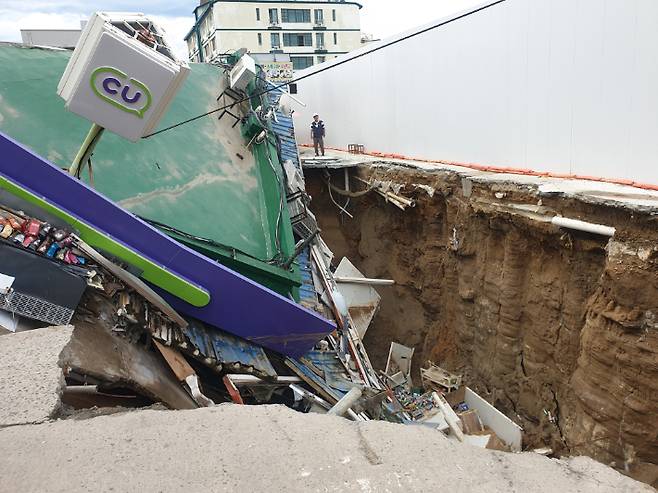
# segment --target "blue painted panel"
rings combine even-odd
[[[318,296],[313,282],[312,273],[310,262],[310,247],[302,251],[302,252],[297,258],[297,262],[299,266],[302,281],[302,285],[299,289],[300,297],[300,303],[309,308],[317,306],[318,302]]]
[[[323,372],[324,376],[324,380],[328,386],[332,388],[335,392],[344,394],[350,390],[355,384],[347,377],[346,372],[335,351],[324,351],[312,350],[305,354],[300,361],[305,364],[308,362]]]
[[[290,160],[301,172],[301,166],[298,151],[295,133],[294,124],[292,117],[277,110],[276,115],[278,121],[271,121],[273,131],[279,136],[281,147],[281,157],[282,161]],[[282,94],[288,90],[285,88],[278,88],[269,93],[271,102],[277,104]],[[268,83],[269,88],[277,87],[274,84]]]
[[[277,374],[265,352],[262,348],[225,332],[210,328],[197,321],[189,321],[189,326],[183,331],[191,343],[201,354],[202,359],[209,359],[221,364],[228,372],[240,370],[239,366],[253,368],[255,374],[262,377],[276,377]],[[233,368],[233,364],[238,364],[238,368]]]

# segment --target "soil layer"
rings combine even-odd
[[[648,212],[560,196],[541,196],[534,188],[506,182],[476,182],[447,172],[431,173],[392,167],[353,170],[364,180],[375,179],[391,183],[400,194],[416,199],[416,206],[403,211],[374,193],[350,200],[348,207],[354,218],[342,216],[329,195],[324,171],[308,171],[307,184],[323,237],[336,255],[336,264],[345,255],[368,277],[393,278],[397,285],[378,289],[383,299],[380,310],[364,341],[375,366],[383,369],[391,340],[415,347],[414,371],[429,360],[464,376],[466,383],[524,427],[526,449],[549,446],[559,455],[587,455],[658,487],[658,217]],[[614,239],[557,228],[544,220],[556,214],[617,228]],[[342,171],[331,175],[334,184],[344,185]],[[333,199],[343,206],[347,199],[333,191]],[[352,179],[353,190],[364,186]]]

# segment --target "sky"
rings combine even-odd
[[[186,57],[186,50],[183,38],[193,24],[193,8],[198,5],[198,1],[190,0],[114,0],[108,1],[88,0],[0,0],[0,41],[21,41],[20,29],[74,29],[80,27],[80,20],[87,19],[91,13],[98,10],[115,11],[138,11],[152,16],[166,30],[169,41],[180,56]],[[374,35],[376,39],[385,38],[480,3],[483,0],[404,0],[361,0],[363,7],[361,12],[362,32]]]

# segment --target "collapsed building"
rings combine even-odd
[[[305,185],[290,113],[282,99],[287,93],[266,80],[262,71],[243,52],[228,56],[214,65],[195,65],[167,115],[166,123],[179,121],[189,111],[207,112],[219,103],[223,111],[175,130],[176,137],[156,134],[133,145],[116,135],[88,134],[100,143],[82,159],[73,154],[86,123],[66,109],[51,88],[62,73],[76,73],[69,66],[82,56],[62,51],[7,45],[0,49],[7,76],[2,78],[2,181],[3,325],[13,333],[44,325],[73,326],[72,338],[59,359],[66,379],[62,402],[77,409],[102,405],[141,406],[159,402],[177,410],[223,402],[246,404],[283,403],[298,410],[344,415],[353,420],[385,419],[401,423],[421,422],[465,440],[465,435],[478,434],[481,446],[520,451],[522,429],[510,421],[511,437],[505,443],[506,429],[486,420],[490,414],[503,415],[484,402],[482,418],[472,416],[466,431],[458,413],[476,414],[477,404],[468,405],[469,388],[450,406],[442,396],[447,391],[441,378],[429,379],[422,393],[412,384],[410,359],[394,352],[384,374],[374,368],[362,340],[379,305],[379,295],[370,285],[395,282],[366,278],[345,257],[340,263],[322,240]],[[67,169],[69,162],[78,162],[74,172]]]
[[[87,123],[64,108],[54,89],[68,62],[69,52],[0,45],[0,112],[0,197],[2,222],[3,326],[14,332],[47,325],[73,325],[72,336],[59,358],[64,373],[63,404],[75,408],[116,406],[139,407],[159,402],[175,410],[228,402],[243,404],[281,403],[300,411],[339,414],[356,421],[381,419],[413,425],[482,447],[512,451],[533,450],[550,455],[585,453],[650,483],[655,482],[655,298],[655,193],[645,189],[567,184],[557,179],[490,173],[494,170],[406,159],[401,155],[366,155],[373,144],[365,134],[330,143],[336,149],[351,146],[353,153],[334,151],[325,160],[298,153],[289,95],[257,72],[242,89],[232,88],[232,73],[247,59],[239,52],[211,65],[194,65],[161,124],[167,129],[197,114],[212,114],[131,144],[113,134],[103,136],[77,178],[61,170],[73,162]],[[309,109],[330,110],[300,83],[298,95]],[[328,127],[350,128],[345,117],[333,114]]]

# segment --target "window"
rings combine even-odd
[[[325,44],[324,33],[316,33],[316,45],[317,49],[323,49],[325,48]]]
[[[291,60],[293,64],[293,70],[302,70],[312,66],[313,64],[313,57],[311,56],[296,57],[292,56]]]
[[[216,52],[216,43],[215,38],[214,36],[211,40],[211,50],[213,53]]]
[[[270,24],[278,24],[279,22],[278,13],[278,9],[269,9],[269,18]]]
[[[272,33],[271,36],[271,41],[272,49],[279,49],[281,45],[280,42],[280,37],[279,33]]]
[[[318,64],[323,63],[326,61],[326,56],[318,56],[317,58],[317,62]]]
[[[336,9],[333,9],[332,12],[332,18],[333,22],[336,22],[337,18]]]
[[[283,36],[284,46],[293,47],[312,46],[312,33],[284,33]]]
[[[256,20],[259,21],[261,20],[260,15],[260,9],[258,8],[256,8]]]
[[[263,43],[262,38],[262,34],[260,33],[257,34],[258,42],[259,46],[262,46]]]
[[[323,10],[321,9],[317,9],[314,12],[315,25],[321,26],[324,25],[324,21]]]
[[[297,84],[290,84],[289,86],[290,94],[297,94]]]
[[[338,44],[338,37],[337,33],[333,33],[333,37],[334,45]]]
[[[310,9],[281,9],[282,22],[287,23],[311,23],[310,13]]]

